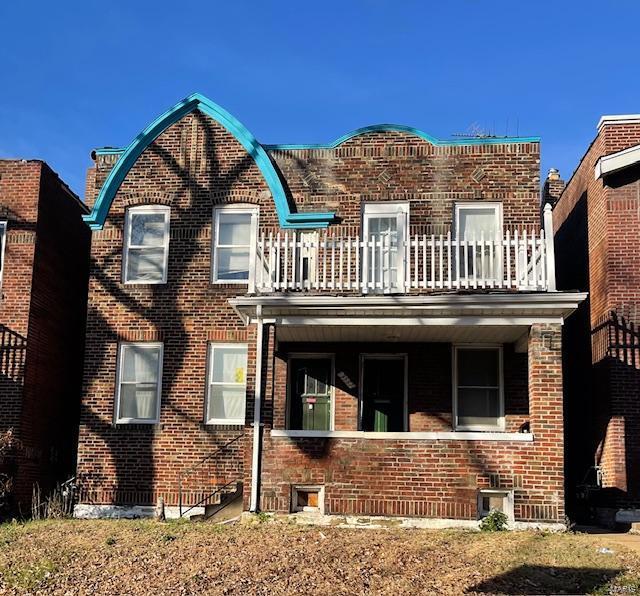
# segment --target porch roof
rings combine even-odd
[[[586,297],[588,293],[574,292],[546,292],[542,293],[497,293],[422,295],[418,296],[398,295],[336,296],[302,295],[290,295],[286,294],[236,297],[228,301],[247,325],[259,320],[272,322],[282,327],[297,326],[363,326],[367,327],[386,326],[433,326],[437,327],[460,326],[528,326],[535,323],[562,323]]]

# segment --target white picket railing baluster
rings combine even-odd
[[[463,239],[452,236],[451,232],[437,235],[415,234],[393,246],[391,235],[372,235],[366,239],[333,236],[325,232],[308,234],[292,231],[262,233],[254,239],[256,250],[251,269],[253,278],[249,285],[250,293],[281,291],[343,291],[397,293],[408,293],[414,290],[499,288],[511,290],[544,291],[551,290],[554,271],[546,228],[538,231],[524,229],[505,230],[504,235],[486,239],[482,232],[479,238]]]

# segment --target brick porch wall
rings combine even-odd
[[[561,342],[560,325],[533,325],[530,335],[528,365],[530,422],[535,439],[533,443],[507,442],[403,440],[329,439],[272,437],[266,429],[262,469],[261,508],[268,511],[287,512],[291,511],[291,490],[293,485],[324,485],[326,512],[337,514],[411,515],[475,520],[477,512],[477,492],[479,488],[502,488],[515,490],[515,519],[522,521],[562,522],[564,518]],[[282,395],[276,391],[274,408],[282,410]],[[276,414],[276,421],[283,420]]]

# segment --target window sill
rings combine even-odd
[[[130,420],[120,420],[113,423],[113,427],[121,429],[140,429],[161,430],[163,425],[158,421]]]
[[[201,423],[201,428],[206,431],[227,431],[225,430],[234,431],[239,431],[243,430],[245,426],[244,422],[236,422],[214,423],[207,422],[205,423]]]
[[[284,430],[272,429],[270,432],[272,437],[303,438],[325,438],[395,440],[447,440],[492,441],[534,442],[534,437],[532,433],[488,432],[456,431],[430,432],[378,432],[356,431],[320,431]]]

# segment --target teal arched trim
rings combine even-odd
[[[266,150],[290,150],[313,149],[334,149],[350,139],[364,134],[389,131],[396,132],[402,132],[419,137],[436,146],[454,146],[487,145],[525,143],[535,143],[540,142],[540,137],[479,137],[448,140],[440,140],[418,129],[404,125],[392,124],[379,124],[360,128],[346,134],[329,144],[275,144],[263,145]]]
[[[281,181],[270,159],[264,149],[247,128],[228,112],[204,96],[195,93],[182,100],[159,117],[140,133],[124,151],[110,148],[97,151],[99,153],[119,154],[119,158],[102,186],[91,213],[83,217],[93,231],[102,229],[111,205],[118,189],[128,173],[142,153],[162,132],[188,114],[197,109],[218,122],[238,140],[253,159],[260,170],[272,194],[278,215],[280,226],[284,228],[313,228],[326,227],[335,217],[335,213],[292,213]]]

